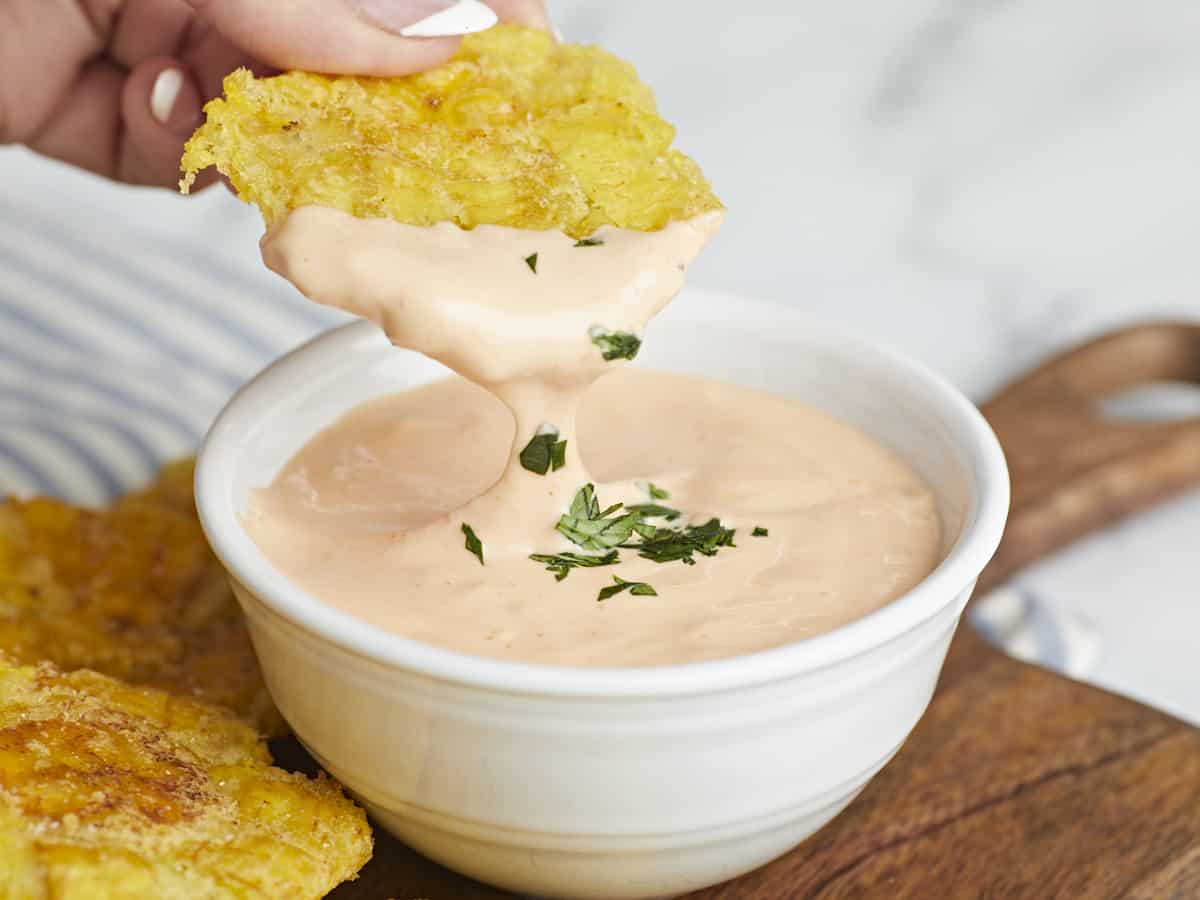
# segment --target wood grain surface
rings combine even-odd
[[[1161,900],[1200,898],[1200,732],[1160,712],[1005,657],[964,626],[954,640],[934,701],[904,748],[840,817],[787,856],[738,880],[690,895],[688,900],[789,900],[803,898],[1043,898]],[[1001,550],[981,580],[981,591],[1084,534],[1200,482],[1200,422],[1141,424],[1107,422],[1096,408],[1100,398],[1126,387],[1153,381],[1200,381],[1200,326],[1161,324],[1120,331],[1054,359],[983,406],[1008,453],[1014,484],[1012,516]],[[335,891],[337,900],[490,900],[512,896],[458,877],[424,860],[378,831],[376,855],[357,881]],[[295,744],[275,747],[284,765],[311,766]]]

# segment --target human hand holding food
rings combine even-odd
[[[43,154],[112,178],[137,184],[175,185],[184,141],[199,124],[204,101],[220,93],[222,77],[241,65],[261,72],[279,68],[368,75],[399,75],[426,69],[449,59],[459,44],[457,35],[486,28],[497,19],[546,27],[547,21],[542,0],[462,0],[297,0],[283,5],[272,0],[81,0],[47,3],[43,0],[8,0],[0,6],[0,143],[22,143]]]

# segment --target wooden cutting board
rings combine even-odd
[[[791,900],[795,898],[1045,898],[1154,900],[1200,898],[1200,731],[1150,708],[1011,659],[987,645],[965,624],[952,645],[933,703],[901,752],[840,817],[784,858],[734,881],[690,895],[689,900]],[[1001,549],[980,581],[980,594],[1026,565],[1089,532],[1200,482],[1200,421],[1157,424],[1109,423],[1097,411],[1097,400],[1124,388],[1155,381],[1200,381],[1200,326],[1161,324],[1120,331],[1059,356],[982,407],[1007,451],[1013,478],[1013,510]],[[376,854],[359,879],[333,893],[338,900],[496,900],[513,896],[451,874],[377,831]],[[282,765],[311,766],[294,742],[275,747]],[[1130,597],[1130,615],[1139,615],[1136,598]]]

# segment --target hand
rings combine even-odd
[[[203,102],[220,93],[222,77],[243,64],[260,73],[293,68],[344,74],[400,75],[432,67],[452,56],[458,37],[404,37],[399,31],[455,4],[448,0],[76,0],[0,0],[0,143],[24,143],[36,151],[109,177],[136,184],[176,185],[183,143],[200,122]],[[487,0],[502,20],[548,27],[543,0]]]

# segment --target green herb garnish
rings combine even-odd
[[[681,511],[655,503],[647,503],[645,504],[636,504],[625,507],[629,512],[637,512],[641,514],[643,518],[651,518],[658,517],[666,519],[668,522],[676,520],[681,516]]]
[[[651,482],[646,482],[645,487],[649,495],[652,500],[661,500],[670,498],[670,493],[666,490],[659,487]]]
[[[618,553],[615,549],[603,555],[590,555],[567,552],[555,554],[531,554],[529,558],[534,561],[545,565],[546,570],[554,573],[556,581],[563,581],[568,575],[570,570],[574,568],[587,568],[614,565],[618,562]]]
[[[756,537],[769,537],[769,532],[767,528],[759,526],[755,526],[751,532],[751,536]]]
[[[649,584],[642,582],[633,582],[622,579],[614,574],[614,585],[608,586],[601,589],[597,598],[598,603],[626,590],[635,596],[657,596],[656,590]]]
[[[603,360],[610,361],[621,359],[632,360],[636,358],[642,342],[640,338],[630,332],[612,332],[600,326],[595,326],[589,330],[589,335],[593,344],[602,350]]]
[[[577,248],[582,247],[586,247],[599,246],[605,243],[602,239],[592,237],[588,237],[577,241],[573,246]]]
[[[644,523],[640,512],[621,512],[623,504],[617,503],[601,511],[593,486],[589,483],[579,490],[573,499],[568,513],[561,516],[556,526],[557,530],[574,543],[586,550],[609,551],[621,545],[635,533],[646,539],[653,537],[656,531],[655,527]]]
[[[734,547],[735,530],[723,526],[718,518],[713,518],[701,525],[689,525],[681,529],[660,527],[649,537],[638,543],[627,543],[620,546],[638,550],[640,556],[661,563],[679,561],[689,565],[695,564],[694,554],[698,553],[705,556],[715,556],[721,547]]]
[[[461,529],[465,537],[465,548],[471,553],[477,557],[481,565],[484,565],[483,545],[471,526],[464,522],[461,525]]]
[[[545,475],[552,470],[556,471],[565,465],[565,453],[567,441],[558,441],[559,430],[549,425],[542,425],[519,455],[519,460],[523,468],[538,475]]]
[[[639,556],[660,563],[679,562],[695,565],[695,555],[715,556],[722,547],[734,547],[735,529],[726,527],[715,517],[700,525],[687,525],[681,528],[648,524],[647,518],[661,518],[671,522],[683,516],[679,510],[656,503],[636,504],[627,507],[619,502],[601,510],[593,484],[588,483],[577,491],[568,510],[556,524],[556,529],[583,550],[596,551],[603,555],[580,554],[573,552],[553,554],[532,554],[529,559],[542,564],[562,582],[573,568],[613,565],[619,562],[618,548],[636,550]],[[601,590],[597,600],[602,601],[626,590],[637,596],[657,596],[655,589],[647,583],[627,581],[614,575],[614,584]],[[668,497],[668,493],[647,482],[645,488],[656,500]],[[756,527],[754,535],[766,531]]]
[[[537,251],[524,259],[525,262],[531,271],[536,275],[537,269],[538,255]]]

